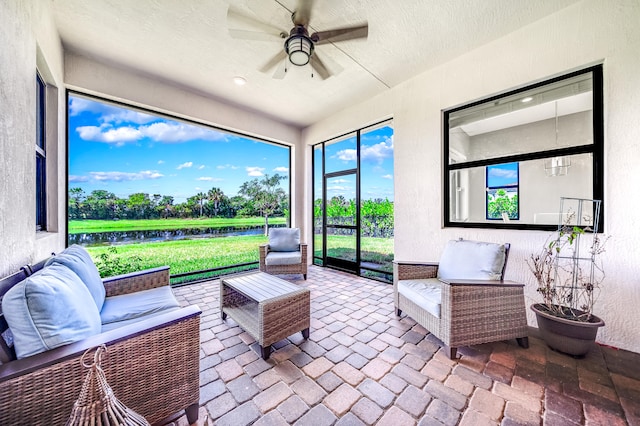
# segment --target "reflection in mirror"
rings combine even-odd
[[[449,202],[445,206],[445,226],[504,227],[546,229],[558,224],[560,197],[592,198],[602,199],[602,67],[598,66],[515,91],[444,112],[445,128],[445,187]]]

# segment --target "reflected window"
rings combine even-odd
[[[556,229],[561,196],[603,200],[603,101],[602,66],[600,65],[458,107],[444,111],[444,191],[444,226],[469,227],[493,227],[523,229]],[[603,207],[600,211],[601,224],[604,212]]]
[[[486,218],[489,220],[504,220],[506,221],[519,219],[518,188],[518,163],[508,163],[506,164],[494,165],[486,167]]]

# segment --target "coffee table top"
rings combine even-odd
[[[300,287],[269,274],[261,272],[255,272],[239,275],[235,275],[228,278],[222,278],[221,283],[232,288],[259,303],[295,292],[301,291],[309,291],[307,288]]]

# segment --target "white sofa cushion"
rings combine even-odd
[[[287,252],[298,251],[300,248],[300,230],[297,228],[273,228],[269,230],[269,251],[282,252]]]
[[[157,313],[166,312],[179,308],[180,306],[169,286],[159,287],[116,296],[107,297],[100,313],[100,317],[103,325],[121,322],[129,320],[140,319],[149,315]]]
[[[505,246],[501,244],[463,240],[453,240],[448,242],[441,256],[438,268],[437,277],[443,279],[466,279],[489,280],[500,280],[505,260]]]
[[[18,360],[26,357],[87,338],[101,332],[100,316],[91,294],[76,273],[62,264],[54,263],[30,276],[10,289],[2,299],[2,310],[14,337],[14,344]]]
[[[292,265],[301,264],[301,251],[291,251],[289,252],[269,252],[265,259],[265,264],[269,266],[288,265]]]
[[[104,286],[98,270],[86,249],[78,245],[72,245],[57,255],[52,257],[46,262],[45,267],[56,263],[66,266],[78,275],[91,294],[99,312],[102,308],[106,294]]]
[[[442,283],[436,278],[428,279],[398,280],[398,292],[437,318],[440,318],[442,301],[441,290]]]

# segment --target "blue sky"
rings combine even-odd
[[[70,96],[69,113],[69,188],[80,187],[88,194],[95,189],[103,189],[114,193],[122,199],[133,193],[140,192],[173,196],[176,204],[199,192],[205,192],[214,187],[220,187],[227,196],[235,196],[241,184],[250,180],[277,173],[287,177],[280,184],[288,193],[289,165],[289,149],[284,147],[210,129],[205,127],[168,119],[77,96]]]
[[[506,163],[497,165],[487,166],[487,187],[514,186],[518,184],[518,162]]]
[[[69,188],[81,187],[87,194],[96,189],[108,190],[123,199],[136,192],[174,196],[175,203],[183,202],[189,197],[217,186],[229,197],[236,195],[241,183],[277,173],[286,177],[280,184],[288,193],[289,183],[289,148],[200,126],[149,114],[80,96],[69,96]],[[362,198],[393,198],[393,132],[391,127],[383,126],[362,133],[361,163]],[[328,170],[339,170],[356,167],[355,138],[328,145],[326,158]],[[329,189],[329,197],[340,194],[352,199],[355,193],[355,184],[335,179]]]
[[[361,199],[394,199],[393,180],[394,171],[393,158],[394,151],[393,130],[390,123],[385,125],[375,127],[371,130],[362,130],[361,135],[361,155],[360,163],[361,185]],[[357,155],[356,146],[357,140],[355,134],[326,144],[325,169],[327,173],[356,168],[356,159]],[[347,200],[355,197],[355,178],[351,176],[331,178],[326,188],[328,199],[342,194]],[[315,197],[321,194],[321,181],[316,177]]]

